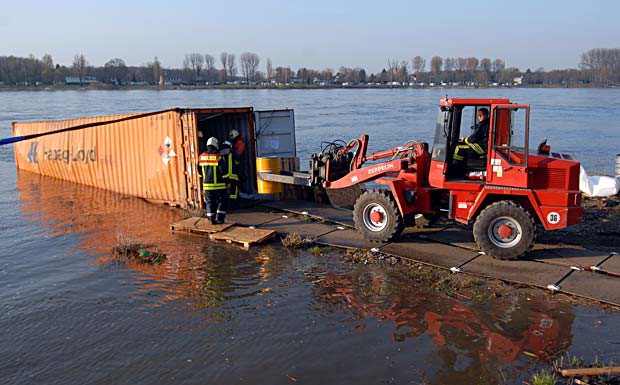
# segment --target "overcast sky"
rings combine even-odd
[[[543,67],[547,69],[576,67],[581,53],[593,47],[620,47],[620,1],[588,1],[532,0],[510,1],[390,1],[260,0],[254,1],[236,0],[209,1],[117,0],[96,1],[58,0],[54,1],[0,0],[0,55],[37,56],[50,52],[55,62],[70,65],[76,53],[84,53],[91,65],[102,65],[111,58],[120,57],[129,65],[143,64],[157,56],[165,67],[179,67],[188,52],[209,53],[217,57],[223,51],[239,54],[245,51],[257,52],[262,59],[260,67],[264,71],[265,58],[270,57],[275,66],[307,67],[316,69],[361,66],[371,73],[383,68],[389,58],[410,60],[418,54],[429,60],[434,55],[445,57],[472,56],[504,59],[508,65],[522,69]]]

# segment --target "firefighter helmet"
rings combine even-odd
[[[238,130],[234,129],[231,129],[229,133],[229,138],[232,140],[236,139],[240,134]]]
[[[219,144],[219,143],[217,139],[218,138],[212,137],[207,140],[207,146],[212,146],[217,148]]]

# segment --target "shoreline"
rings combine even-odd
[[[392,89],[396,90],[415,89],[528,89],[609,89],[620,88],[615,85],[601,86],[603,85],[540,85],[514,86],[401,86],[379,85],[352,85],[348,86],[334,85],[325,86],[305,85],[284,85],[272,86],[250,85],[226,85],[192,86],[170,85],[172,86],[138,85],[118,86],[99,84],[85,86],[63,85],[33,86],[0,86],[0,92],[33,91],[89,91],[93,90],[116,91],[129,91],[142,90],[157,91],[180,90],[243,90],[247,89],[252,90],[319,90],[324,89],[328,90],[339,89]]]

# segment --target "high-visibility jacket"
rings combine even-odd
[[[227,166],[227,176],[230,180],[239,181],[238,170],[240,164],[239,160],[237,160],[235,155],[230,148],[225,148],[220,151],[220,156],[225,158]]]
[[[204,191],[218,190],[222,190],[226,189],[229,177],[228,168],[229,168],[225,157],[220,156],[215,149],[207,149],[207,151],[200,154],[198,163],[201,170],[202,182]]]

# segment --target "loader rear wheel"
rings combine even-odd
[[[390,192],[386,190],[370,190],[363,193],[356,201],[353,212],[356,229],[363,235],[366,240],[377,242],[388,242],[393,240],[399,236],[404,229],[404,222],[396,203],[392,197]]]
[[[512,260],[517,259],[530,250],[533,245],[535,237],[535,224],[530,215],[523,207],[516,203],[511,201],[500,201],[487,206],[479,215],[474,223],[473,232],[474,237],[477,244],[483,252],[495,258],[506,260]]]

